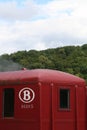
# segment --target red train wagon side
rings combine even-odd
[[[73,75],[58,71],[54,70],[40,69],[37,69],[33,70],[25,70],[9,72],[1,72],[0,75],[0,130],[7,130],[5,129],[14,130],[16,129],[19,130],[65,130],[63,129],[68,130],[68,129],[73,130],[86,130],[86,84],[84,80]]]

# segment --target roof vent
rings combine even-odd
[[[20,70],[27,70],[27,68],[23,68]]]

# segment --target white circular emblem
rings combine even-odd
[[[20,90],[19,94],[19,98],[22,102],[27,103],[29,103],[33,101],[35,97],[35,93],[32,89],[27,87],[28,88],[24,88]]]

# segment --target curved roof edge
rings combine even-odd
[[[75,76],[71,74],[56,70],[44,69],[34,69],[32,70],[24,70],[16,71],[4,72],[0,72],[0,82],[5,82],[3,81],[8,82],[8,81],[15,82],[17,80],[18,82],[18,80],[20,81],[25,80],[29,80],[27,79],[31,80],[38,79],[38,81],[52,83],[63,83],[74,84],[78,84],[82,83],[86,84],[85,80],[76,76]]]

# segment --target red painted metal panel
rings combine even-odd
[[[85,112],[86,118],[86,130],[87,128],[87,85],[86,87],[86,92],[85,90],[86,94],[86,114]]]
[[[0,96],[3,97],[2,92],[4,88],[14,88],[15,92],[15,100],[14,105],[15,103],[14,107],[15,105],[14,117],[11,118],[7,117],[3,117],[2,111],[4,111],[1,108],[3,108],[3,107],[0,107],[0,125],[0,130],[7,130],[5,129],[13,130],[17,129],[18,130],[18,129],[23,130],[40,130],[40,97],[39,97],[40,95],[39,88],[37,84],[26,84],[28,85],[23,85],[11,86],[13,85],[9,86],[2,86],[2,89],[0,89],[1,94]],[[27,89],[26,90],[28,89],[33,90],[34,94],[35,92],[35,97],[32,101],[28,103],[28,91],[24,91],[27,92],[24,94],[26,94],[25,96],[27,103],[22,101],[22,99],[21,101],[19,97],[19,93],[22,89],[23,90]],[[2,106],[3,102],[3,98],[1,98],[1,106]],[[30,96],[33,98],[32,92],[30,92]],[[25,93],[22,93],[22,98],[24,98],[23,94]],[[29,96],[29,100],[31,100],[30,98]]]
[[[52,130],[52,100],[51,95],[52,97],[51,92],[51,88],[50,84],[42,84],[40,87],[40,115],[41,129],[39,130]]]
[[[76,123],[76,129],[79,130],[86,130],[86,90],[85,86],[81,87],[78,87],[77,85],[76,90],[76,121],[77,125]]]
[[[76,111],[75,106],[76,108],[75,104],[76,106],[75,102],[76,104],[75,99],[75,88],[74,86],[70,86],[66,85],[68,86],[62,85],[62,86],[61,85],[57,86],[54,86],[52,89],[52,97],[53,95],[52,100],[52,105],[53,111],[52,109],[53,119],[53,129],[51,130],[59,130],[57,129],[62,130],[66,129],[64,130],[70,130],[68,129],[72,130],[76,130]],[[70,91],[70,108],[68,109],[60,109],[59,102],[60,102],[59,99],[60,101],[59,96],[59,92],[61,88],[64,89],[69,89]]]
[[[58,71],[50,70],[39,69],[35,70],[27,70],[23,71],[8,72],[0,73],[0,124],[0,130],[7,130],[5,129],[13,130],[17,129],[18,130],[62,130],[85,130],[86,120],[85,115],[86,113],[85,108],[86,110],[85,103],[86,103],[85,98],[85,90],[84,85],[85,87],[85,82],[84,80],[73,75]],[[15,92],[14,113],[14,117],[8,118],[3,117],[3,94],[4,88],[14,88]],[[70,91],[70,108],[71,109],[65,110],[60,109],[59,104],[60,100],[59,99],[59,94],[60,88],[69,89]],[[78,88],[75,88],[77,84]]]

